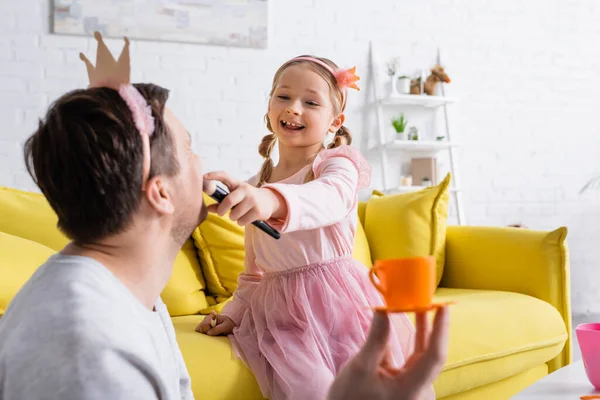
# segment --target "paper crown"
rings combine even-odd
[[[89,87],[109,87],[118,90],[121,85],[126,85],[130,83],[130,68],[129,41],[127,37],[124,37],[125,44],[119,57],[118,61],[115,60],[108,48],[104,42],[100,32],[95,32],[94,36],[98,43],[96,57],[95,67],[84,54],[80,52],[80,58],[86,65],[87,70],[90,83]]]

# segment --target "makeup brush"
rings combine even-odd
[[[229,193],[227,190],[218,185],[216,181],[210,181],[204,180],[204,192],[212,198],[219,203],[221,203]],[[251,223],[275,239],[280,239],[280,233],[264,221],[255,221]]]

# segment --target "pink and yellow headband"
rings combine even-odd
[[[308,56],[300,56],[292,59],[285,63],[286,64],[297,61],[309,61],[317,64],[323,67],[331,73],[335,78],[339,88],[341,89],[343,99],[342,100],[342,109],[345,105],[346,99],[346,89],[349,88],[360,90],[356,83],[361,78],[355,74],[356,70],[356,67],[348,69],[337,69],[335,70],[329,65],[323,61],[317,58]]]

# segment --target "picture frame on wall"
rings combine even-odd
[[[91,36],[97,30],[105,37],[121,38],[125,36],[134,39],[193,43],[237,47],[266,48],[268,40],[268,0],[263,0],[107,0],[53,0],[52,32],[58,34],[82,35]]]

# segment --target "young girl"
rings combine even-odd
[[[232,191],[222,203],[208,208],[222,216],[230,210],[230,218],[245,226],[246,271],[239,278],[239,286],[221,314],[208,316],[196,329],[210,335],[229,334],[236,353],[254,373],[264,396],[270,399],[324,399],[331,383],[342,365],[357,352],[365,340],[372,317],[372,306],[383,305],[381,297],[368,279],[366,267],[352,258],[355,231],[357,226],[357,191],[370,183],[370,167],[359,151],[349,146],[351,139],[349,131],[343,126],[348,87],[356,88],[354,70],[341,70],[330,60],[309,56],[299,56],[283,64],[275,74],[266,120],[270,133],[262,139],[258,152],[266,159],[259,174],[246,183],[237,182],[223,173],[209,173],[204,179],[222,181]],[[398,366],[403,365],[413,329],[406,316],[401,316],[392,342],[390,362]],[[282,233],[281,240],[275,240],[249,223],[256,220],[265,220]],[[270,155],[277,142],[279,150],[279,163],[274,167]],[[334,133],[333,142],[325,149],[323,142],[329,132]]]

